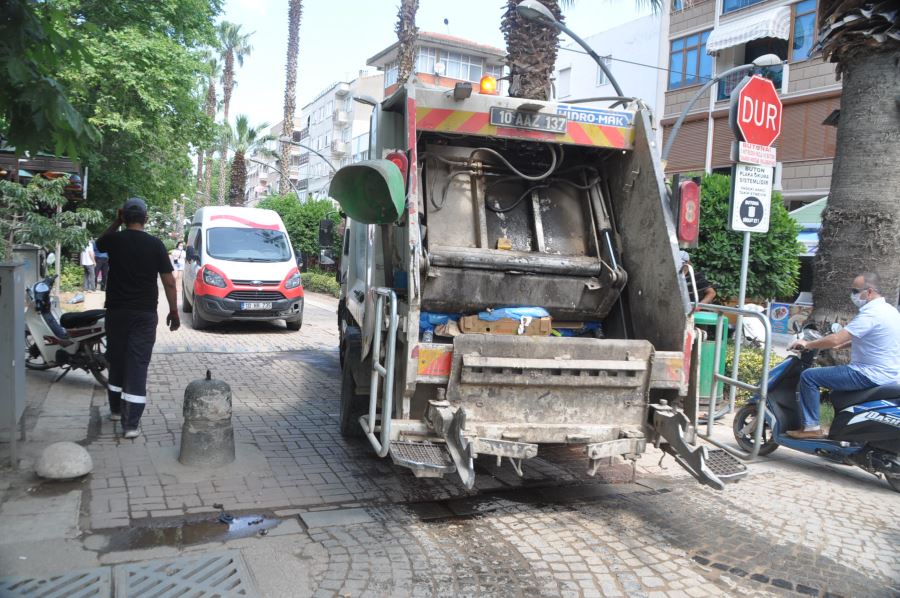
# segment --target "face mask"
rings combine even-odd
[[[863,307],[868,301],[862,298],[861,294],[851,294],[850,298],[853,303],[859,308]]]

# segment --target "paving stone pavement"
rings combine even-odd
[[[152,363],[142,438],[124,441],[116,424],[103,418],[107,402],[101,389],[76,376],[51,386],[42,404],[34,407],[33,429],[58,406],[71,387],[90,412],[65,411],[94,459],[95,472],[80,484],[83,540],[78,562],[103,564],[151,558],[146,552],[109,552],[131,530],[169,525],[186,529],[214,518],[220,504],[234,514],[263,514],[282,522],[268,536],[191,544],[188,532],[149,545],[170,554],[226,548],[241,549],[262,595],[271,596],[741,596],[900,596],[900,497],[872,476],[779,451],[752,468],[749,478],[720,492],[701,487],[669,459],[659,465],[660,453],[652,450],[639,461],[635,479],[630,465],[618,464],[602,471],[598,479],[587,478],[584,454],[578,447],[549,447],[527,463],[522,480],[507,465],[480,458],[475,490],[466,492],[454,479],[416,479],[406,470],[374,456],[366,442],[342,439],[338,431],[339,371],[333,302],[311,297],[301,332],[287,331],[282,324],[234,323],[203,331],[192,331],[188,318],[175,334],[161,326]],[[238,456],[236,463],[210,472],[178,466],[183,388],[208,370],[231,385]],[[22,480],[0,484],[0,501],[23,498]],[[303,582],[292,584],[271,568],[276,561],[280,570],[301,570]],[[21,566],[0,550],[0,564]],[[38,494],[48,485],[26,478]]]

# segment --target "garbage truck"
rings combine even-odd
[[[356,98],[372,105],[369,160],[344,166],[334,176],[329,191],[347,218],[340,267],[341,296],[338,317],[342,371],[340,426],[343,435],[366,437],[377,454],[423,478],[457,475],[464,486],[473,488],[477,456],[509,463],[519,475],[547,444],[583,445],[589,475],[614,458],[637,460],[650,442],[668,452],[700,482],[717,488],[746,474],[746,467],[724,451],[696,444],[698,334],[692,324],[686,282],[678,270],[678,239],[648,108],[625,97],[613,110],[496,95],[476,84],[459,83],[451,90],[410,83],[401,86],[383,101]]]

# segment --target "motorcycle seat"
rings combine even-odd
[[[835,413],[839,412],[848,407],[872,401],[894,399],[900,398],[900,384],[889,384],[864,390],[848,391],[833,391],[829,393],[829,397],[834,407]]]
[[[106,313],[106,309],[96,309],[77,312],[68,312],[61,315],[60,324],[65,328],[76,328],[82,326],[87,326],[92,324],[104,317]]]

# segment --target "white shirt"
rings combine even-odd
[[[900,312],[892,306],[888,305],[884,298],[878,298],[868,302],[860,309],[859,313],[845,328],[852,336],[851,360],[849,367],[862,374],[877,385],[881,385],[900,382]]]
[[[90,266],[95,265],[94,253],[92,247],[88,244],[81,253],[81,266]]]

